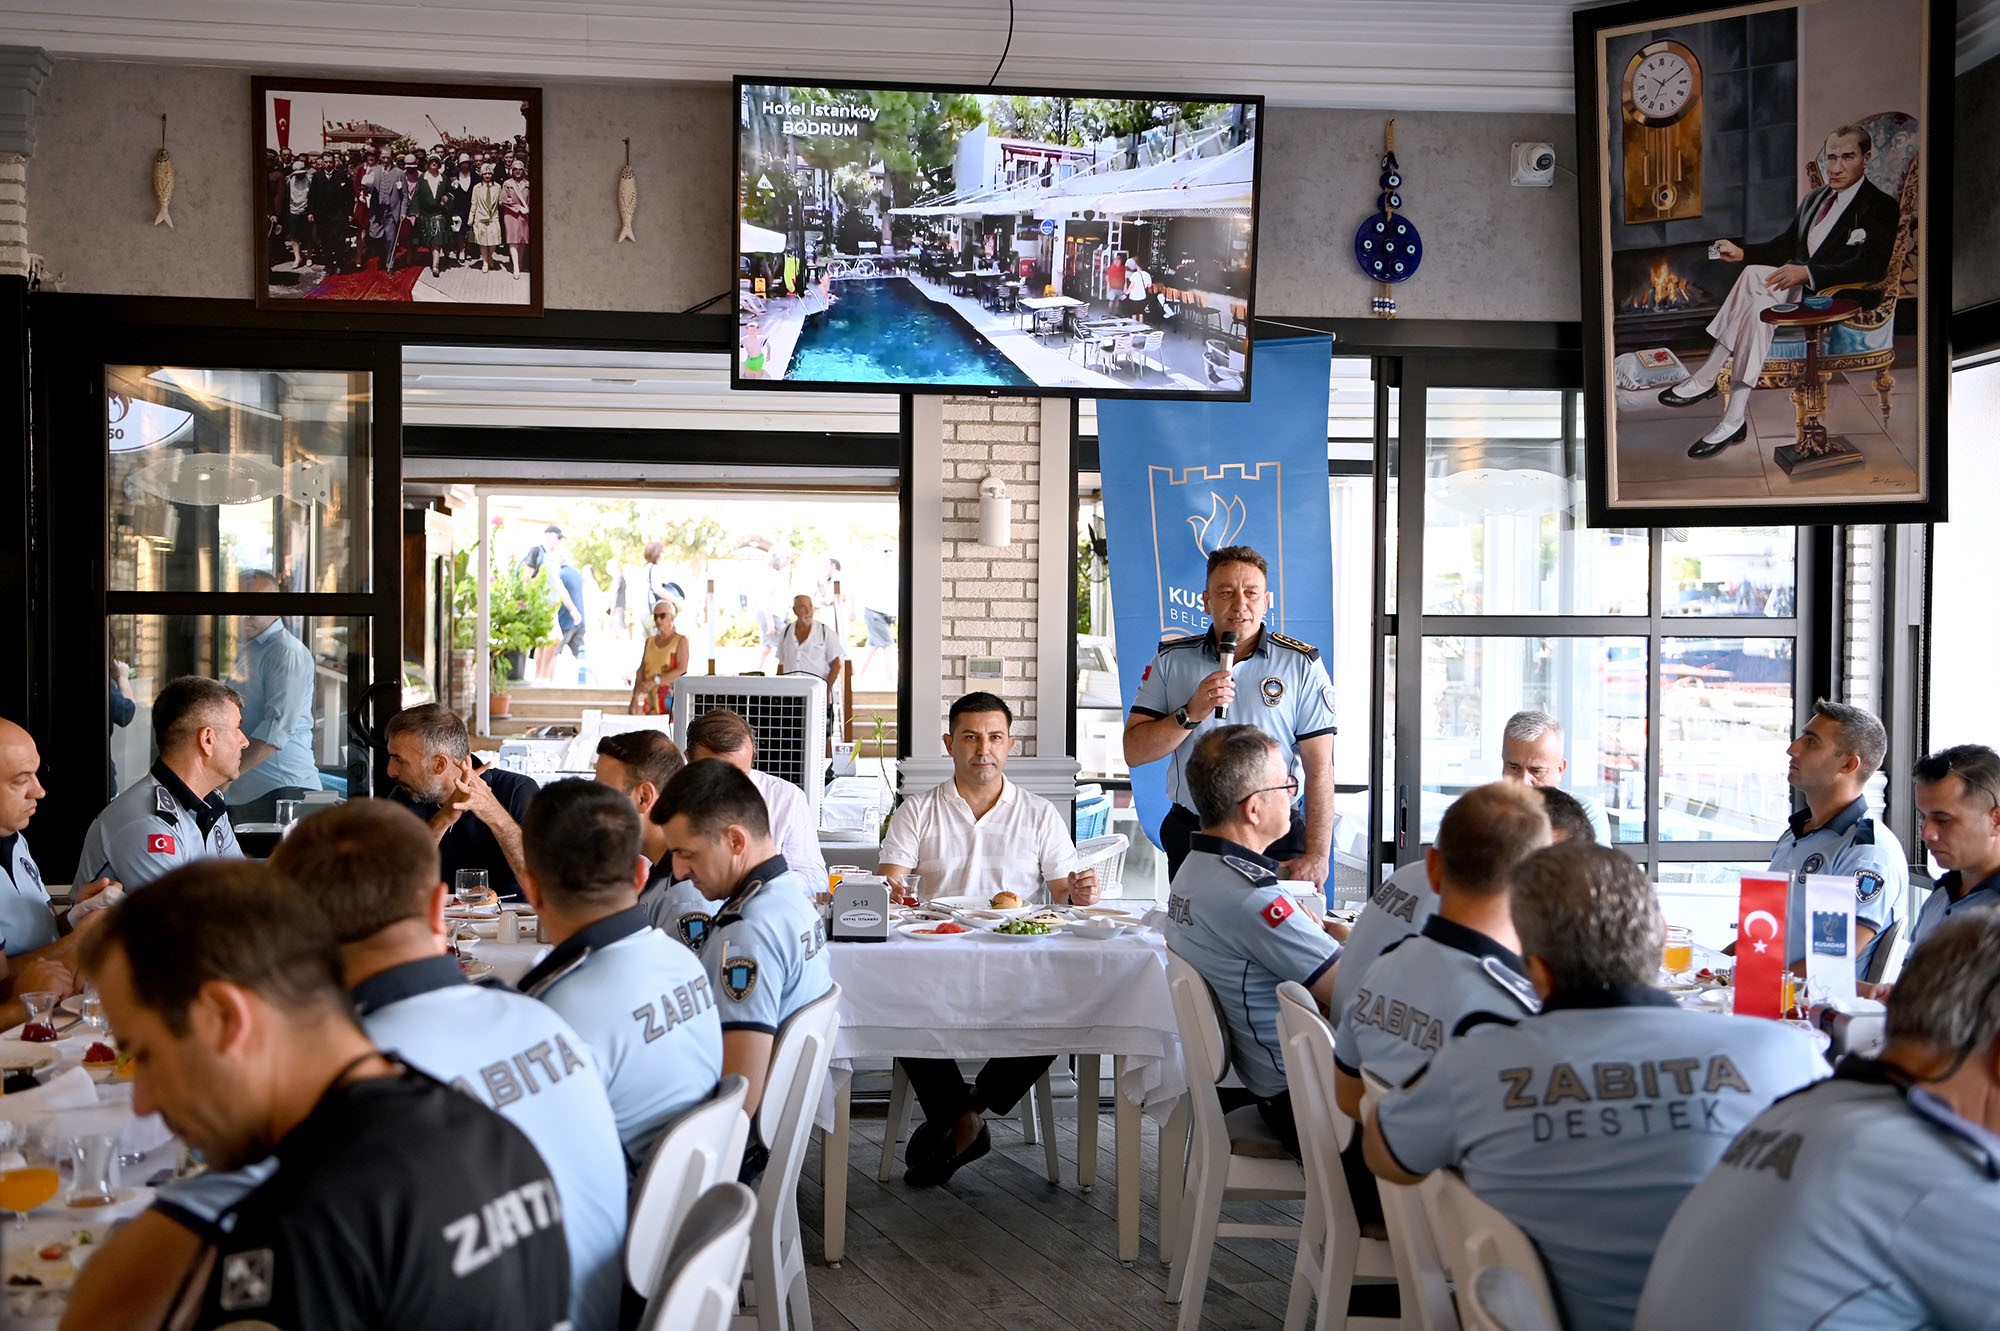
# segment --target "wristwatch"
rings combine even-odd
[[[1183,730],[1190,731],[1198,727],[1200,723],[1190,718],[1184,705],[1175,712],[1175,718]]]

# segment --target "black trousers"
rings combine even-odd
[[[899,1060],[922,1109],[924,1121],[945,1126],[971,1110],[975,1100],[986,1109],[1002,1115],[1012,1110],[1056,1059],[1054,1055],[990,1059],[981,1067],[974,1084],[968,1087],[954,1059],[908,1058]]]
[[[1175,803],[1163,818],[1159,829],[1161,846],[1167,857],[1170,881],[1189,852],[1189,838],[1200,829],[1200,820],[1195,812]],[[1307,847],[1303,814],[1295,805],[1290,826],[1286,834],[1265,851],[1266,855],[1281,862],[1301,855]]]

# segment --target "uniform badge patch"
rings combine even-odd
[[[1271,928],[1277,928],[1294,913],[1294,909],[1287,897],[1281,893],[1268,902],[1259,913],[1264,922]]]
[[[1266,706],[1275,707],[1283,697],[1285,690],[1285,685],[1282,680],[1274,676],[1264,678],[1261,684],[1261,693]]]
[[[1825,866],[1825,855],[1816,852],[1809,856],[1801,866],[1800,873],[1809,875],[1818,873]]]
[[[219,1303],[225,1312],[266,1306],[271,1299],[274,1262],[272,1249],[260,1249],[242,1253],[230,1254],[224,1258]]]
[[[681,940],[692,949],[699,951],[712,925],[711,916],[698,912],[689,912],[678,918],[676,927]]]
[[[146,848],[149,853],[156,854],[176,854],[176,838],[169,834],[149,834],[146,839]]]
[[[1873,870],[1860,870],[1855,875],[1857,903],[1868,904],[1879,898],[1885,887],[1885,880],[1883,875]]]
[[[224,825],[218,822],[213,829],[211,838],[217,851],[220,852],[224,847]]]
[[[723,989],[732,1000],[741,1001],[754,991],[758,978],[758,964],[750,958],[737,957],[726,960],[721,968],[720,978]]]

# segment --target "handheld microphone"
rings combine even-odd
[[[1224,669],[1233,667],[1234,654],[1237,647],[1237,635],[1232,631],[1225,631],[1218,637],[1218,654]],[[1214,717],[1219,723],[1227,720],[1227,704],[1217,706],[1214,711]]]

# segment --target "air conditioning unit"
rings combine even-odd
[[[813,825],[817,826],[828,756],[826,681],[818,676],[795,674],[779,676],[683,676],[675,685],[673,739],[685,749],[687,729],[694,718],[714,709],[731,709],[743,717],[756,736],[756,768],[798,785],[805,793]]]

